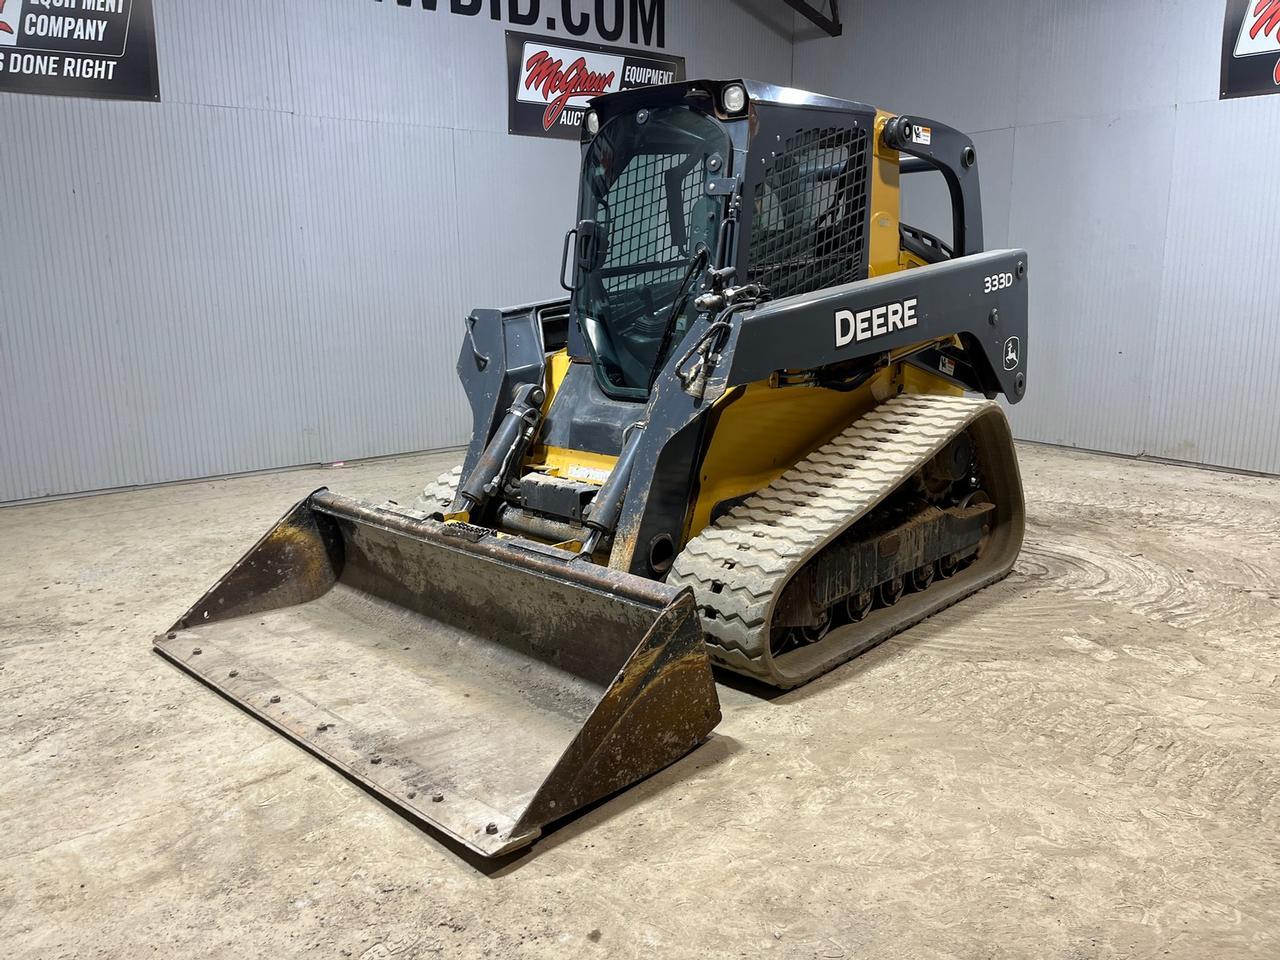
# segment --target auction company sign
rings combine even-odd
[[[685,58],[508,31],[506,35],[509,87],[508,110],[510,134],[577,140],[580,136],[580,126],[589,100],[597,95],[649,85],[677,82],[685,79]]]
[[[159,87],[151,0],[0,0],[0,92],[12,92],[114,99],[159,100]]]
[[[1223,35],[1220,99],[1280,93],[1280,0],[1227,0]]]

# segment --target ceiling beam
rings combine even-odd
[[[829,0],[830,14],[824,13],[814,5],[804,0],[784,0],[785,3],[832,37],[838,37],[842,35],[842,27],[837,0]]]

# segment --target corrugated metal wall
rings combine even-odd
[[[503,23],[362,0],[225,0],[217,5],[155,0],[164,103],[142,105],[0,94],[0,501],[452,445],[465,440],[468,418],[453,372],[463,312],[554,293],[560,235],[572,217],[576,145],[506,135]],[[751,75],[778,82],[794,84],[936,117],[973,132],[981,153],[988,244],[1024,245],[1031,253],[1034,355],[1029,399],[1011,410],[1019,436],[1084,447],[1280,473],[1278,271],[1270,268],[1280,236],[1280,198],[1266,177],[1280,149],[1280,99],[1216,100],[1222,5],[1191,0],[995,0],[846,3],[844,38],[791,41],[752,12],[759,0],[667,1],[667,50],[687,56],[691,75]],[[910,218],[937,228],[938,191],[922,188],[907,201]]]
[[[1018,436],[1073,446],[1280,473],[1280,389],[1274,372],[1280,368],[1280,273],[1273,265],[1280,242],[1280,196],[1269,179],[1280,151],[1280,98],[1217,101],[1223,3],[1200,0],[917,0],[864,0],[844,6],[846,35],[840,40],[797,40],[794,84],[862,99],[890,109],[933,117],[972,132],[979,149],[988,245],[1017,245],[1030,251],[1032,315],[1029,397],[1010,411]],[[925,187],[907,201],[908,218],[941,231],[942,191]]]
[[[465,441],[470,421],[453,373],[465,310],[555,295],[561,236],[574,217],[577,144],[510,137],[506,132],[504,23],[364,0],[222,0],[218,3],[155,0],[163,103],[116,103],[0,93],[0,501],[448,446]],[[781,83],[791,78],[792,41],[731,0],[667,0],[666,51],[687,56],[690,75],[751,75]]]

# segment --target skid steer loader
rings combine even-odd
[[[759,82],[682,81],[597,97],[584,117],[577,225],[565,236],[560,299],[506,309],[476,309],[466,318],[458,369],[475,421],[463,466],[441,478],[412,506],[357,502],[321,489],[300,502],[155,644],[160,653],[398,807],[485,856],[529,845],[550,823],[669,764],[709,737],[720,716],[710,663],[784,689],[800,684],[1008,573],[1022,542],[1023,501],[1015,454],[997,394],[1017,403],[1027,387],[1027,255],[1021,250],[984,251],[975,147],[965,135],[934,121]],[[945,240],[899,220],[901,175],[940,173],[951,196],[952,235]]]

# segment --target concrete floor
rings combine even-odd
[[[0,510],[0,937],[7,957],[540,957],[1051,958],[1280,956],[1280,482],[1021,446],[1030,515],[1027,544],[1013,576],[800,690],[770,700],[721,684],[726,718],[712,741],[669,769],[561,827],[519,860],[484,872],[151,653],[149,644],[300,495],[321,483],[355,496],[402,497],[455,460],[455,454],[201,483]]]

